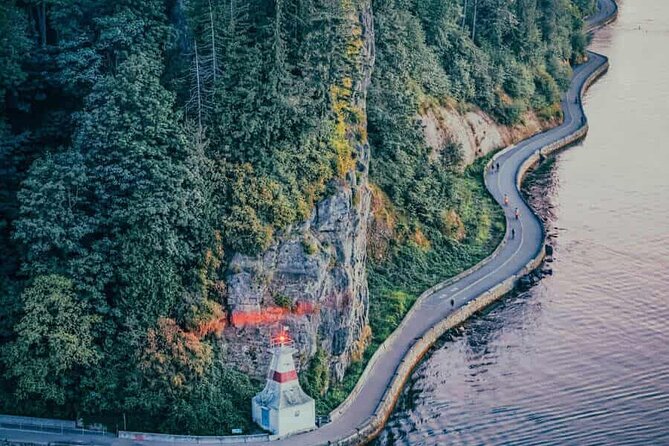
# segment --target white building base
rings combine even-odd
[[[255,396],[252,403],[253,409],[253,420],[259,425],[270,432],[274,435],[282,437],[297,433],[311,430],[316,428],[315,423],[315,405],[313,399],[304,403],[279,409],[267,407],[260,404]]]
[[[316,416],[314,400],[305,393],[300,386],[292,355],[297,351],[293,348],[289,339],[284,333],[275,340],[272,350],[273,354],[265,387],[260,393],[252,398],[252,416],[254,421],[264,429],[276,436],[285,436],[314,429]]]

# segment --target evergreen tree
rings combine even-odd
[[[6,353],[3,358],[7,369],[7,376],[15,382],[15,396],[21,403],[30,402],[37,407],[53,404],[60,406],[67,405],[77,406],[78,382],[85,368],[95,366],[101,357],[93,343],[92,327],[97,321],[96,317],[91,315],[86,305],[77,298],[72,281],[56,274],[37,277],[21,296],[24,315],[16,325],[16,341],[6,346]]]

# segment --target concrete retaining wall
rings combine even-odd
[[[118,438],[140,441],[157,441],[177,443],[213,445],[219,445],[235,443],[251,443],[267,441],[271,438],[266,434],[231,436],[200,436],[176,435],[153,433],[148,433],[124,431],[118,431]]]
[[[77,429],[76,421],[67,420],[51,419],[5,415],[0,415],[0,424],[21,425],[27,428],[31,426],[42,427],[62,428],[71,429]]]

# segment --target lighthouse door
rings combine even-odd
[[[265,428],[269,428],[270,424],[269,409],[266,407],[262,407],[261,410],[261,423]]]

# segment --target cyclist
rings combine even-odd
[[[518,220],[520,215],[519,209],[516,207],[514,212],[515,216],[515,219]]]

